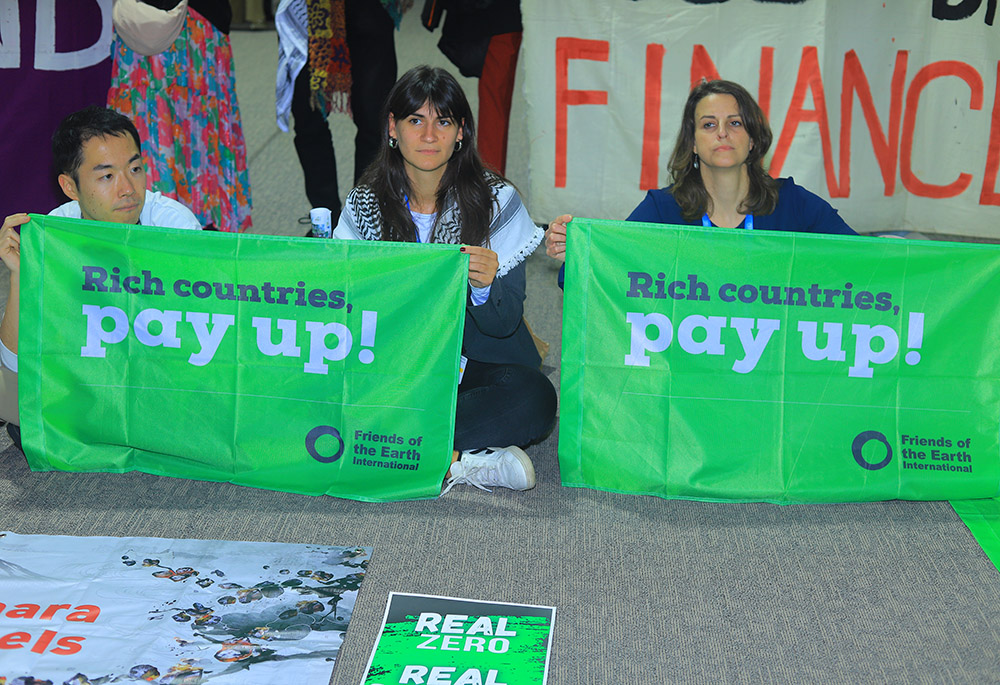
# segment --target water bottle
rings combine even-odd
[[[322,207],[318,207],[310,210],[310,219],[312,226],[312,233],[314,237],[321,238],[330,238],[332,235],[332,213],[330,209]]]

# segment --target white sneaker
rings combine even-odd
[[[450,477],[442,495],[447,493],[456,484],[468,484],[486,491],[491,491],[488,486],[499,486],[521,491],[533,488],[535,484],[535,475],[533,466],[529,457],[523,450],[515,446],[503,448],[487,448],[465,451],[460,456],[459,460],[452,464]]]

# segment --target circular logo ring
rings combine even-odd
[[[345,444],[338,430],[331,426],[317,426],[310,430],[305,439],[305,445],[306,449],[312,458],[322,463],[333,463],[343,455]],[[334,437],[338,441],[339,446],[335,454],[331,456],[322,456],[316,449],[316,443],[321,436],[329,435]]]
[[[859,466],[868,470],[880,470],[889,464],[893,455],[892,449],[884,434],[877,431],[864,431],[856,436],[852,443],[852,453]],[[887,454],[883,460],[877,463],[873,464],[867,461],[862,454],[863,446],[872,440],[878,441],[885,446]]]

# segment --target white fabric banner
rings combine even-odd
[[[1000,164],[1000,22],[996,21],[995,0],[522,0],[524,23],[523,62],[530,145],[530,208],[537,219],[547,221],[561,213],[623,220],[649,189],[668,185],[667,168],[689,88],[702,78],[723,78],[744,84],[768,114],[774,138],[769,157],[773,176],[793,176],[797,183],[830,200],[852,227],[861,232],[902,229],[976,236],[1000,236],[998,168]]]
[[[82,685],[124,681],[155,682],[167,685],[202,683],[244,685],[286,683],[324,683],[329,680],[372,549],[293,544],[140,538],[72,537],[5,533],[0,537],[0,682],[55,683]]]

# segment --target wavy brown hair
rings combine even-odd
[[[413,193],[400,149],[389,147],[389,115],[399,122],[413,114],[427,102],[439,116],[452,119],[463,131],[462,146],[455,150],[448,162],[436,193],[436,210],[440,220],[440,211],[449,197],[453,197],[458,205],[461,222],[461,241],[465,244],[481,246],[486,243],[495,200],[489,185],[503,178],[486,171],[475,145],[476,135],[474,118],[465,94],[456,79],[446,70],[423,65],[409,70],[395,84],[389,94],[382,113],[383,129],[382,143],[373,161],[365,171],[358,183],[371,187],[378,199],[383,223],[382,240],[412,242],[416,240],[416,227],[406,205],[406,198]]]
[[[713,94],[725,94],[735,98],[746,131],[753,144],[745,162],[749,178],[749,187],[747,195],[738,209],[743,214],[767,215],[773,212],[777,204],[779,184],[767,172],[764,166],[764,159],[772,142],[772,133],[763,111],[746,89],[734,82],[722,80],[701,81],[692,89],[684,107],[682,122],[674,149],[669,162],[669,174],[673,185],[672,193],[679,205],[686,221],[694,221],[708,211],[711,199],[705,187],[699,170],[694,167],[695,113],[697,105],[703,98]]]

